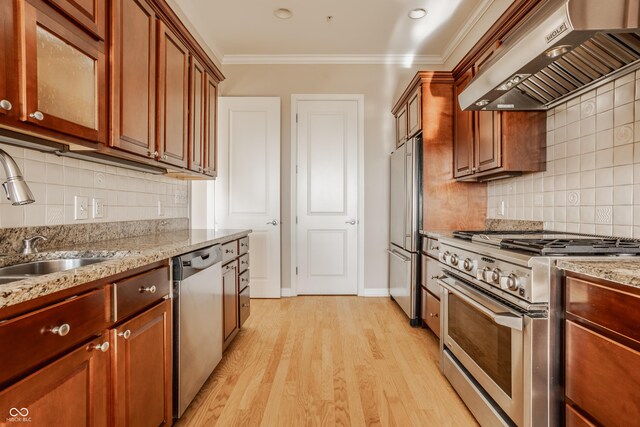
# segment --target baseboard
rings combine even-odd
[[[366,297],[389,297],[389,289],[387,288],[364,288],[362,292],[359,296]]]
[[[291,288],[281,288],[281,297],[291,297],[295,296]]]

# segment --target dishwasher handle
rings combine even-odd
[[[196,269],[200,270],[205,269],[215,264],[217,261],[216,257],[210,255],[209,253],[205,255],[199,256],[190,260],[191,261],[185,261],[186,266]]]

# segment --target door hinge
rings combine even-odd
[[[296,123],[298,123],[298,115],[296,112]]]
[[[298,218],[296,215],[296,224],[298,224]]]
[[[298,165],[296,165],[295,168],[295,172],[297,175],[298,171]]]
[[[296,267],[296,275],[298,275],[298,267]]]

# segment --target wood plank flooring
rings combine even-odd
[[[338,296],[315,296],[270,300],[252,300],[250,317],[199,394],[176,426],[316,426],[476,426],[476,422],[438,369],[438,341],[430,331],[410,327],[404,314],[389,298],[365,298]]]

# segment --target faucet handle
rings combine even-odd
[[[22,254],[32,254],[38,252],[37,245],[40,240],[46,241],[48,240],[45,236],[39,235],[29,237],[23,239]]]

